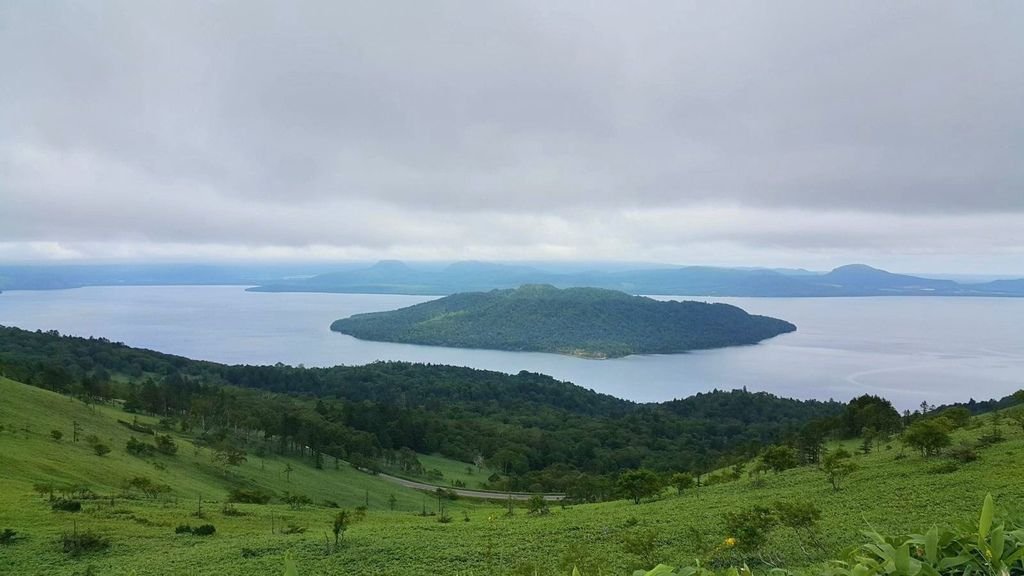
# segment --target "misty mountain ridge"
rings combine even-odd
[[[941,296],[987,296],[1024,297],[1024,280],[998,280],[981,283],[963,283],[945,279],[935,279],[893,273],[863,264],[843,265],[823,274],[799,269],[733,268],[702,266],[686,266],[614,271],[599,270],[570,272],[550,272],[530,266],[471,261],[453,263],[442,269],[423,270],[394,261],[383,261],[370,267],[262,285],[249,290],[267,292],[398,293],[432,295],[445,295],[459,292],[514,288],[526,284],[548,284],[559,288],[592,287],[618,290],[634,294],[737,297]]]

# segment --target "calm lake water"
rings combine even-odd
[[[425,301],[432,297],[389,295],[250,293],[239,287],[91,287],[58,291],[14,291],[0,294],[0,324],[86,336],[100,336],[132,345],[190,357],[228,363],[269,364],[278,362],[315,366],[363,364],[377,360],[399,360],[468,366],[514,373],[523,370],[545,373],[598,391],[638,401],[661,401],[709,390],[745,387],[792,397],[846,400],[864,392],[883,395],[902,408],[916,407],[922,400],[938,403],[1000,397],[1024,387],[1024,299],[913,297],[796,299],[779,298],[713,298],[739,306],[750,312],[779,317],[797,324],[799,330],[756,345],[673,355],[634,356],[610,360],[589,360],[550,354],[456,349],[360,341],[328,330],[332,320],[356,313],[393,309]]]

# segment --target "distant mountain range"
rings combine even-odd
[[[974,283],[896,274],[859,264],[843,266],[826,273],[795,269],[737,268],[610,263],[563,263],[511,264],[469,261],[449,264],[419,263],[412,265],[390,259],[372,265],[363,263],[275,265],[155,264],[128,265],[0,265],[0,290],[42,290],[75,288],[89,286],[194,285],[243,285],[260,292],[314,292],[446,295],[461,292],[513,288],[526,284],[548,284],[558,287],[597,287],[648,295],[794,297],[913,295],[1024,297],[1024,279],[1008,279]]]
[[[999,280],[982,283],[967,283],[897,274],[860,264],[842,266],[826,273],[814,273],[803,270],[742,269],[697,266],[657,268],[617,271],[596,271],[552,272],[529,266],[474,262],[458,262],[441,269],[419,269],[398,261],[381,261],[373,266],[266,284],[249,290],[265,292],[393,293],[431,295],[445,295],[460,292],[512,288],[527,284],[547,284],[561,288],[574,287],[594,287],[618,290],[634,294],[663,295],[755,297],[913,296],[987,296],[1024,297],[1024,280]]]

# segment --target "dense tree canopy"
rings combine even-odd
[[[711,392],[664,404],[635,404],[527,371],[514,375],[457,367],[388,362],[356,367],[300,368],[285,366],[227,366],[133,348],[101,339],[63,337],[58,334],[0,327],[0,372],[11,378],[92,401],[122,398],[126,409],[159,415],[183,428],[191,428],[217,450],[244,443],[250,452],[272,450],[303,455],[321,461],[325,453],[368,466],[384,458],[413,463],[403,448],[420,453],[439,453],[469,463],[477,460],[510,475],[508,488],[572,491],[584,499],[606,497],[613,488],[604,477],[642,467],[660,472],[679,471],[705,472],[724,459],[746,457],[760,452],[764,446],[793,438],[809,421],[834,419],[844,411],[839,403],[790,400],[743,390]]]
[[[456,347],[552,352],[592,357],[613,357],[644,353],[669,353],[754,343],[796,329],[792,324],[773,318],[751,315],[736,306],[689,301],[660,301],[611,290],[592,288],[559,289],[546,285],[527,285],[517,289],[461,293],[397,310],[362,314],[335,321],[331,329],[363,339]]]

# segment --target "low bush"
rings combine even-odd
[[[175,529],[175,534],[190,534],[194,531],[190,525],[178,525]]]
[[[17,538],[17,533],[14,529],[6,528],[0,533],[0,545],[8,545],[13,543]]]
[[[239,503],[266,504],[271,500],[271,495],[258,489],[234,488],[229,494],[228,498],[229,502]]]
[[[71,534],[64,533],[61,537],[60,542],[64,552],[73,556],[102,551],[110,547],[110,539],[92,532],[88,532],[78,533],[76,532]]]
[[[250,515],[246,512],[238,509],[230,503],[225,503],[220,512],[225,516],[237,517]]]
[[[81,511],[82,507],[81,502],[77,500],[73,500],[62,498],[60,498],[52,502],[51,507],[54,511],[77,512]]]
[[[196,536],[208,536],[214,534],[216,530],[212,524],[205,524],[192,529],[192,534]]]

